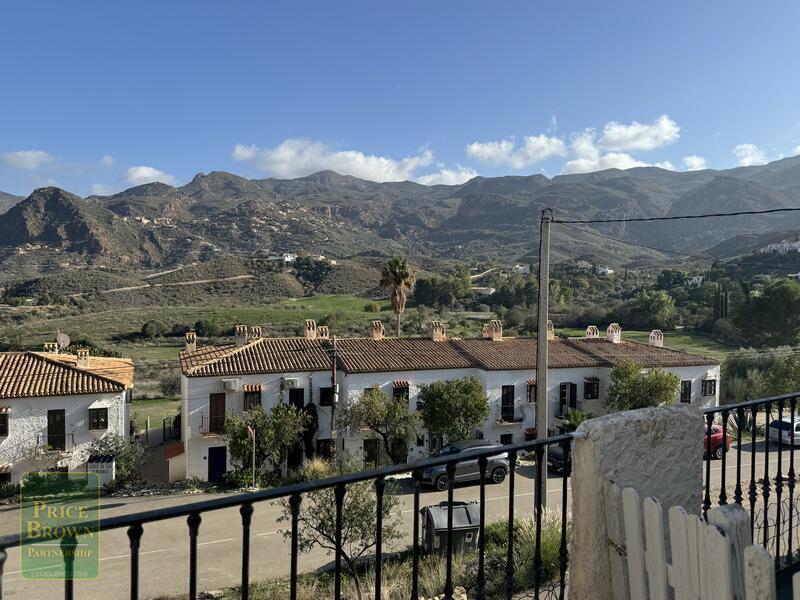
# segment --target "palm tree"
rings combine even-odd
[[[382,272],[380,286],[390,290],[391,301],[393,310],[396,315],[396,323],[397,337],[400,337],[401,332],[400,319],[405,310],[407,295],[411,290],[415,282],[415,275],[413,271],[409,266],[404,258],[400,257],[393,257],[384,267]]]

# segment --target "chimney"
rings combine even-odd
[[[59,351],[59,348],[57,342],[45,342],[44,345],[44,352],[49,353],[56,353],[56,355]]]
[[[235,340],[236,346],[242,346],[246,344],[248,340],[248,330],[247,326],[243,325],[235,325]]]
[[[253,339],[259,339],[259,338],[263,337],[263,331],[261,327],[259,326],[252,326],[250,329],[250,338]]]
[[[554,340],[555,338],[555,334],[553,322],[551,320],[547,320],[547,340]]]
[[[611,323],[607,329],[607,341],[614,343],[620,343],[622,330],[618,323]]]
[[[482,333],[483,338],[492,340],[493,341],[502,341],[503,337],[503,328],[501,320],[491,320],[490,322],[484,325]]]
[[[652,330],[649,336],[649,345],[656,347],[663,347],[663,334],[661,330]]]
[[[370,335],[371,339],[376,340],[382,340],[385,335],[385,328],[383,323],[379,320],[373,320],[371,324]]]
[[[313,340],[317,338],[317,326],[315,321],[310,319],[305,321],[305,334],[304,336],[306,339]]]
[[[194,352],[197,346],[196,341],[196,332],[192,331],[188,331],[185,335],[185,352]]]
[[[90,351],[86,348],[76,349],[76,358],[77,356],[76,366],[81,369],[89,369],[89,357]]]
[[[447,340],[446,327],[442,322],[438,321],[432,321],[430,324],[430,331],[431,339],[436,342],[442,342]]]
[[[328,326],[323,326],[321,325],[317,327],[317,339],[330,339],[330,331]]]
[[[586,333],[585,337],[588,338],[595,339],[599,338],[599,332],[598,328],[594,325],[591,325],[586,328]]]

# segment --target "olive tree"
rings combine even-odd
[[[490,408],[481,383],[475,376],[447,381],[437,381],[421,387],[418,395],[417,406],[422,405],[422,416],[424,424],[430,434],[443,436],[452,441],[472,438],[475,431],[489,418]]]
[[[671,404],[675,402],[677,398],[681,379],[677,375],[658,369],[644,370],[640,364],[630,361],[618,363],[611,371],[610,376],[611,381],[603,406],[610,412],[629,410]]]

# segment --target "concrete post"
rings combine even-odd
[[[572,531],[570,545],[570,570],[569,592],[570,598],[592,598],[596,600],[614,600],[611,569],[609,535],[606,524],[608,511],[618,509],[606,505],[604,490],[607,481],[615,483],[621,488],[632,487],[643,497],[650,496],[658,499],[666,509],[672,506],[683,506],[691,515],[699,512],[703,491],[702,469],[703,439],[703,419],[698,407],[683,404],[676,406],[650,408],[612,414],[585,422],[579,428],[573,450],[572,491]]]

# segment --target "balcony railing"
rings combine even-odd
[[[59,434],[55,435],[45,434],[38,434],[36,440],[36,449],[37,453],[65,453],[72,452],[75,447],[75,440],[73,432],[66,434]]]
[[[800,561],[800,497],[794,493],[798,482],[795,464],[795,445],[800,444],[800,416],[798,412],[800,394],[796,393],[724,406],[704,410],[706,423],[704,477],[705,483],[702,511],[704,515],[712,506],[733,503],[741,505],[750,513],[750,526],[753,542],[762,544],[774,556],[777,573],[792,571]]]
[[[202,416],[201,418],[200,431],[201,435],[208,436],[215,436],[224,434],[225,428],[225,415],[215,415],[213,416]]]
[[[525,419],[525,405],[518,403],[511,406],[497,406],[496,411],[496,421],[501,424],[515,424],[523,422]]]
[[[427,459],[413,465],[402,465],[345,475],[244,494],[233,495],[166,508],[101,519],[98,524],[99,531],[126,528],[130,544],[130,598],[139,598],[139,558],[141,539],[145,532],[158,536],[156,523],[168,519],[186,517],[189,546],[188,598],[195,600],[198,594],[198,535],[203,518],[213,518],[213,511],[238,506],[241,517],[241,598],[249,599],[251,522],[255,503],[288,499],[290,508],[290,598],[297,598],[299,511],[305,495],[322,490],[334,490],[336,520],[333,598],[342,598],[342,515],[349,484],[373,481],[376,503],[375,548],[375,598],[382,598],[383,530],[383,500],[387,479],[410,473],[413,498],[413,522],[411,534],[411,600],[419,598],[420,560],[422,556],[420,533],[420,494],[424,471],[443,466],[452,482],[459,462],[478,461],[479,483],[479,526],[477,547],[478,559],[474,581],[454,582],[453,567],[456,541],[453,529],[453,512],[448,509],[445,549],[446,563],[444,597],[451,600],[456,583],[475,589],[475,598],[484,599],[487,594],[484,529],[486,518],[486,484],[492,473],[486,472],[491,459],[497,457],[497,448],[471,453],[468,458],[439,457]],[[560,511],[560,531],[557,575],[546,578],[542,554],[543,491],[547,478],[544,456],[549,446],[559,446],[565,457],[571,452],[572,435],[564,435],[524,443],[508,447],[507,552],[504,585],[508,598],[515,592],[515,580],[520,574],[515,571],[514,550],[516,528],[512,526],[515,514],[532,508],[535,530],[535,543],[531,577],[533,598],[565,598],[568,558],[568,492],[569,462],[558,478],[561,495],[558,505],[550,507]],[[6,557],[6,548],[18,545],[24,546],[38,541],[22,533],[0,537],[0,578]],[[532,481],[517,475],[517,458],[523,454],[535,460]],[[65,599],[70,600],[75,596],[75,581],[65,579]],[[516,496],[514,488],[527,483],[531,484],[533,495]],[[454,485],[449,485],[446,506],[454,506]],[[61,542],[63,547],[72,548],[77,540],[70,538]],[[70,554],[65,552],[65,571],[71,573]],[[0,580],[0,600],[2,596],[2,580]]]

